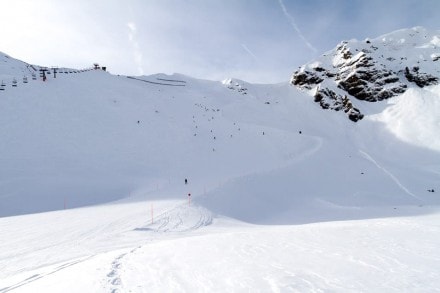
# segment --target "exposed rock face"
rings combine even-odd
[[[416,28],[397,31],[372,40],[343,42],[330,52],[320,57],[317,61],[309,63],[299,68],[292,76],[291,83],[299,88],[310,91],[314,97],[315,102],[319,103],[322,108],[345,112],[351,121],[359,121],[364,115],[352,104],[361,105],[359,101],[375,102],[384,100],[403,93],[410,87],[414,86],[423,87],[439,83],[440,65],[438,61],[440,57],[440,31],[430,32],[423,28],[417,26]]]
[[[246,95],[248,90],[244,84],[244,83],[245,82],[234,79],[227,79],[223,81],[222,80],[223,85],[227,86],[227,88],[231,90],[235,90],[243,95]]]
[[[436,77],[427,73],[425,73],[419,72],[419,67],[413,67],[410,71],[408,67],[406,67],[405,70],[405,77],[406,77],[408,81],[413,82],[422,88],[425,86],[427,86],[438,83],[439,78]]]
[[[307,89],[311,89],[313,85],[319,84],[324,80],[312,72],[307,71],[301,72],[296,71],[298,72],[295,72],[294,77],[291,82],[292,83],[297,86],[302,87]]]
[[[350,100],[345,96],[340,96],[331,90],[327,88],[320,90],[318,89],[314,96],[314,101],[319,103],[323,109],[332,109],[336,111],[343,111],[348,114],[349,119],[355,122],[363,118],[364,115],[360,113],[360,111],[356,108],[354,108]]]

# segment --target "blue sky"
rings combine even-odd
[[[302,0],[120,0],[0,0],[2,10],[0,51],[27,62],[47,66],[65,66],[77,68],[87,67],[96,62],[106,65],[111,73],[133,75],[177,72],[201,78],[220,80],[231,76],[253,82],[268,83],[288,80],[292,72],[305,63],[333,48],[342,40],[372,38],[396,30],[420,25],[433,30],[440,30],[438,14],[440,10],[440,0]]]

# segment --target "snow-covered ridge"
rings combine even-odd
[[[222,84],[225,85],[228,89],[233,90],[234,90],[244,95],[246,95],[248,90],[247,86],[246,86],[244,81],[239,80],[231,78],[229,78],[224,80],[223,79]]]
[[[415,27],[410,29],[399,30],[373,39],[367,39],[363,41],[352,40],[342,42],[334,49],[316,60],[301,67],[294,73],[291,80],[292,84],[302,89],[309,90],[314,97],[315,102],[319,103],[323,109],[343,110],[353,122],[364,118],[359,100],[374,102],[384,100],[402,94],[409,88],[418,87],[422,88],[429,85],[438,84],[440,73],[440,50],[439,45],[440,31],[430,31],[421,27]]]
[[[75,74],[84,72],[89,71],[93,69],[93,67],[81,69],[76,69],[61,67],[49,67],[30,64],[16,59],[4,53],[0,52],[0,90],[4,91],[11,87],[17,87],[21,84],[26,84],[30,82],[35,81],[43,78],[43,73],[48,77],[50,76],[55,78],[58,75],[71,74]]]

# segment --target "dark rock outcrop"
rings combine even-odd
[[[422,88],[426,86],[433,85],[438,83],[439,78],[429,74],[420,72],[418,67],[413,67],[410,71],[408,67],[405,67],[405,77],[406,77],[408,81],[413,82],[418,86]]]
[[[411,86],[423,87],[439,83],[440,69],[434,62],[440,59],[438,53],[437,44],[440,37],[435,32],[430,34],[425,29],[419,27],[411,29],[398,31],[373,40],[342,42],[332,51],[315,61],[301,67],[292,75],[291,84],[301,89],[312,91],[315,88],[314,99],[324,109],[330,109],[347,113],[348,118],[355,122],[361,120],[364,116],[359,109],[353,106],[358,101],[376,102],[388,99],[403,93]]]
[[[348,114],[348,118],[353,121],[356,122],[362,119],[364,115],[360,113],[358,109],[353,106],[351,102],[346,95],[342,96],[337,94],[331,90],[326,88],[327,89],[317,90],[314,96],[314,101],[320,104],[323,109],[332,109],[336,111],[343,111]]]

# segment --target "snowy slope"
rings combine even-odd
[[[33,70],[32,71],[31,65],[19,60],[15,59],[4,53],[0,53],[0,78],[4,81],[10,81],[14,78],[21,78],[24,76],[31,74]]]
[[[402,95],[398,97],[389,100],[389,106],[383,112],[369,116],[369,119],[383,123],[391,133],[403,141],[437,151],[440,151],[440,116],[437,114],[440,109],[440,86],[423,89],[410,89]]]
[[[149,221],[149,203],[123,203],[16,217],[2,218],[0,224],[0,292],[149,292],[153,291],[194,292],[286,292],[322,291],[353,292],[365,291],[370,292],[436,292],[440,278],[438,250],[440,228],[439,224],[440,214],[438,208],[422,207],[400,207],[392,212],[394,217],[355,221],[346,221],[300,225],[268,226],[253,226],[219,217],[206,222],[206,210],[198,206],[187,207],[183,202],[159,202],[155,201],[157,212],[170,205],[178,206],[157,217],[159,223],[151,225]],[[403,216],[421,212],[427,214],[422,216]]]
[[[216,292],[231,291],[290,292],[319,291],[368,292],[435,291],[439,286],[438,253],[440,188],[439,105],[440,85],[409,89],[402,95],[375,103],[358,101],[365,117],[356,124],[332,111],[325,111],[307,95],[289,84],[257,85],[234,79],[227,79],[222,82],[200,80],[178,74],[131,77],[112,75],[101,70],[65,70],[55,78],[50,74],[45,82],[26,73],[27,64],[8,58],[0,74],[18,80],[17,88],[7,84],[0,98],[0,292]],[[28,83],[23,83],[22,75],[28,76]]]
[[[397,144],[397,149],[408,149],[407,143],[394,142],[390,136],[373,138],[366,144],[367,134],[381,127],[373,123],[355,127],[336,115],[322,111],[306,96],[287,84],[271,85],[253,85],[233,81],[246,89],[246,95],[219,82],[201,81],[178,75],[170,77],[161,75],[141,78],[145,81],[107,74],[100,70],[59,76],[44,82],[39,80],[2,91],[0,123],[2,164],[1,209],[2,216],[89,205],[160,190],[160,198],[181,198],[190,192],[196,196],[212,190],[217,196],[206,204],[217,212],[229,214],[233,210],[247,208],[245,204],[235,205],[231,210],[228,197],[235,197],[236,191],[221,196],[231,185],[241,191],[241,197],[262,208],[269,202],[273,202],[274,208],[288,211],[299,202],[315,205],[322,200],[344,205],[415,203],[430,195],[425,190],[436,187],[437,175],[412,162],[422,158],[434,166],[439,163],[436,154],[413,151],[416,157],[408,157],[393,150],[385,151],[389,144]],[[406,178],[423,175],[422,180],[397,183],[366,156],[372,147],[386,149],[368,155],[385,161],[391,169],[396,168]],[[179,86],[154,84],[162,79],[179,80]],[[219,195],[227,210],[222,212],[222,204],[215,200]],[[437,137],[438,128],[432,127],[432,137]],[[190,186],[182,185],[184,178],[189,178]],[[402,161],[406,165],[416,165],[400,170]],[[249,209],[251,215],[260,215]],[[267,213],[274,215],[271,209]],[[342,179],[350,184],[343,184]]]
[[[69,207],[108,201],[141,192],[160,189],[171,184],[180,186],[184,178],[189,178],[195,193],[233,177],[284,164],[284,156],[290,152],[287,145],[268,148],[269,139],[262,135],[267,126],[248,123],[236,105],[264,105],[255,98],[244,98],[227,89],[220,83],[201,81],[179,76],[173,76],[187,82],[182,87],[153,84],[123,77],[113,76],[101,71],[91,71],[50,79],[46,82],[37,81],[5,91],[1,103],[1,132],[4,139],[0,146],[1,153],[4,154],[2,196],[5,201],[1,208],[1,215],[50,210],[62,208],[65,198]],[[276,130],[271,135],[293,145],[297,136],[282,130]],[[155,81],[163,75],[143,79]],[[173,192],[167,191],[168,197],[176,196]],[[33,204],[22,205],[23,199]],[[285,92],[291,89],[283,85]],[[249,149],[249,142],[255,146]],[[252,160],[258,156],[262,160]],[[244,159],[244,164],[238,158]]]

